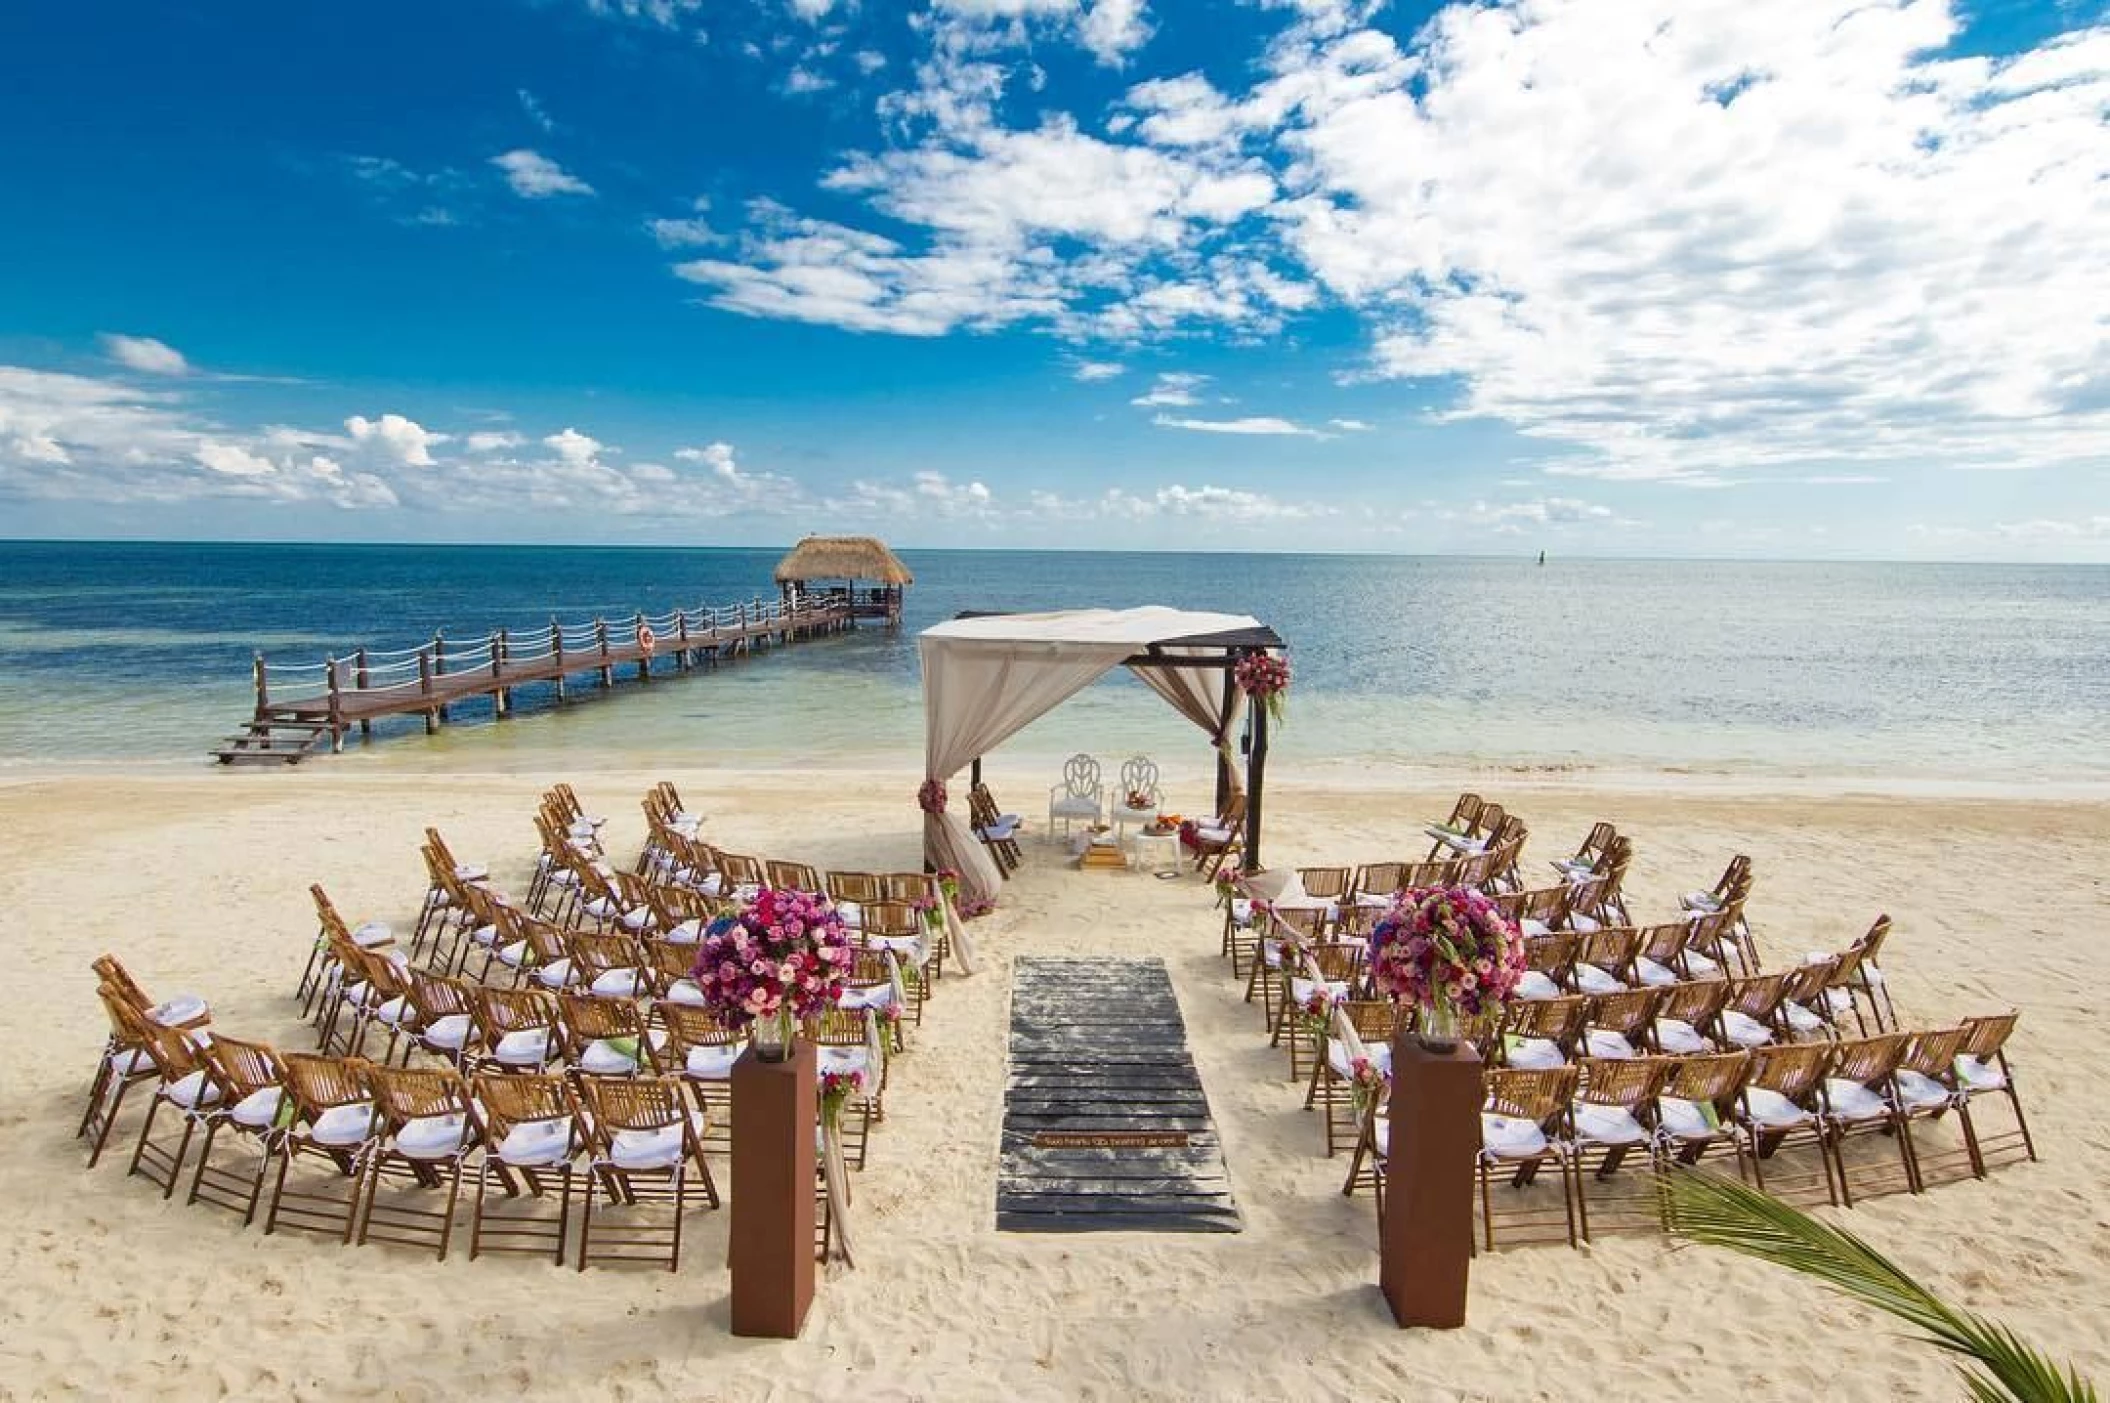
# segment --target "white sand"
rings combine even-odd
[[[861,1267],[828,1277],[801,1341],[763,1344],[728,1335],[723,1215],[698,1215],[682,1272],[559,1269],[524,1259],[449,1260],[250,1229],[125,1177],[140,1093],[94,1173],[71,1134],[103,1031],[88,960],[115,951],[153,993],[204,993],[226,1032],[311,1046],[291,998],[313,928],[305,885],[319,879],[349,915],[410,921],[422,886],[415,846],[427,822],[519,890],[532,854],[531,804],[547,779],[571,778],[627,857],[642,829],[635,799],[658,773],[420,777],[324,760],[284,773],[8,781],[0,793],[10,851],[0,881],[13,993],[0,1033],[0,1202],[0,1396],[733,1398],[1572,1397],[1959,1397],[1946,1364],[1881,1319],[1770,1269],[1648,1237],[1504,1252],[1475,1262],[1469,1328],[1450,1333],[1395,1331],[1377,1293],[1372,1203],[1337,1193],[1345,1162],[1322,1157],[1318,1127],[1217,956],[1218,920],[1199,884],[1067,871],[1039,846],[998,914],[975,927],[986,964],[976,978],[947,977],[889,1093],[889,1118],[856,1185]],[[2110,816],[2100,804],[1604,793],[1482,782],[1532,824],[1534,866],[1607,817],[1635,839],[1637,916],[1669,911],[1675,891],[1710,883],[1735,850],[1756,861],[1755,927],[1770,963],[1846,942],[1883,909],[1899,924],[1885,962],[1908,1020],[1927,1021],[2017,1005],[2025,1014],[2014,1050],[2044,1161],[1838,1215],[1954,1300],[2001,1315],[2049,1350],[2110,1381],[2110,1215],[2098,1190],[2110,1145],[2099,990],[2110,973],[2102,867]],[[1246,1224],[1238,1236],[1000,1236],[991,1226],[1011,956],[1038,951],[1161,954],[1171,970]],[[725,846],[855,869],[915,863],[913,773],[825,775],[694,770],[669,773]],[[1418,823],[1443,812],[1450,792],[1304,789],[1285,773],[1268,794],[1270,863],[1419,856]],[[999,794],[1032,816],[1044,776],[993,770]]]

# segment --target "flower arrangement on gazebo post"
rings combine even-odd
[[[1370,960],[1374,985],[1396,1002],[1410,1004],[1416,1009],[1417,1031],[1424,1046],[1434,1051],[1451,1051],[1468,1025],[1478,1025],[1498,1015],[1523,975],[1526,965],[1522,933],[1489,898],[1466,886],[1403,889],[1373,927],[1370,939]]]
[[[1266,707],[1269,718],[1280,724],[1284,719],[1286,694],[1291,684],[1291,668],[1287,658],[1265,651],[1255,651],[1242,654],[1234,665],[1233,672],[1235,683],[1254,705]]]

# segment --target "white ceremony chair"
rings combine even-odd
[[[1162,802],[1157,765],[1146,756],[1137,755],[1123,762],[1120,770],[1119,787],[1110,800],[1112,818],[1118,831],[1125,833],[1127,824],[1146,824],[1155,818]],[[1141,804],[1130,803],[1133,798],[1143,799]]]
[[[1062,780],[1050,788],[1049,821],[1051,836],[1059,820],[1066,836],[1075,821],[1083,820],[1092,825],[1098,825],[1103,819],[1103,786],[1101,766],[1095,758],[1079,752],[1065,762]]]

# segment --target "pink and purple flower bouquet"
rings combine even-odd
[[[837,1005],[853,962],[852,944],[842,919],[825,896],[765,887],[735,915],[719,918],[707,927],[695,961],[694,978],[706,1003],[728,1027],[748,1027],[759,1021],[813,1017]]]
[[[1513,993],[1526,968],[1523,936],[1493,901],[1475,890],[1462,887],[1427,887],[1402,890],[1374,926],[1370,937],[1372,978],[1379,991],[1395,1000],[1473,1022],[1498,1012]]]

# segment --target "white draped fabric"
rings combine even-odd
[[[948,783],[968,764],[1138,652],[1170,640],[1259,627],[1249,616],[1191,612],[1151,606],[1136,609],[1000,615],[955,620],[926,630],[919,639],[926,713],[926,778]],[[992,900],[1003,881],[992,859],[951,805],[945,813],[925,815],[925,847],[931,861],[959,872],[963,892]],[[1209,698],[1205,729],[1216,729],[1216,699],[1184,669],[1169,670],[1182,680],[1154,687],[1188,715],[1187,698]]]
[[[1171,704],[1182,715],[1209,734],[1212,746],[1223,751],[1245,707],[1245,693],[1233,686],[1228,712],[1222,712],[1224,675],[1222,668],[1152,666],[1131,669],[1134,675]],[[1166,647],[1159,651],[1170,657],[1211,655],[1216,650],[1194,647]],[[1243,787],[1235,764],[1226,766],[1234,792]]]

